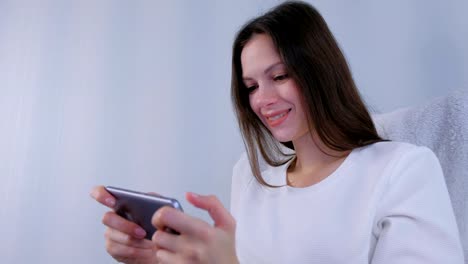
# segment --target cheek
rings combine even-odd
[[[302,108],[302,97],[299,90],[297,86],[293,81],[291,84],[291,85],[287,91],[287,95],[284,96],[287,97],[290,102],[291,102],[299,108]]]
[[[296,109],[298,116],[299,119],[302,124],[302,126],[307,127],[308,127],[308,122],[307,115],[306,111],[308,111],[304,108],[304,104],[303,106],[299,100],[296,105]]]
[[[255,95],[250,95],[249,98],[249,103],[250,107],[257,116],[259,116],[259,110],[260,110],[258,106],[259,105],[254,102],[256,102],[255,97]]]

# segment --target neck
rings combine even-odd
[[[351,151],[336,151],[331,149],[325,145],[315,133],[308,133],[293,141],[296,154],[296,159],[294,165],[290,167],[290,171],[300,175],[313,175],[325,168],[336,165],[338,162],[338,166]]]

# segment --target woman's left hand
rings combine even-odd
[[[235,220],[231,215],[223,206],[216,196],[205,196],[192,193],[187,193],[186,197],[189,202],[195,206],[208,212],[214,222],[213,226],[197,218],[192,217],[182,212],[170,207],[164,207],[158,210],[154,215],[152,219],[152,223],[158,230],[153,236],[152,240],[158,247],[157,255],[158,263],[238,263],[235,248]],[[167,227],[179,232],[181,235],[175,235],[164,231]]]

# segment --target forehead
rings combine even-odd
[[[243,75],[255,74],[259,71],[262,71],[268,67],[272,64],[282,61],[280,56],[271,38],[266,34],[254,34],[251,38],[245,45],[241,53],[241,63],[242,67]]]

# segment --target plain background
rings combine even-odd
[[[206,214],[189,206],[183,198],[186,191],[217,195],[225,205],[229,206],[231,169],[243,149],[230,99],[230,66],[231,46],[235,33],[244,22],[273,6],[280,1],[181,1],[110,1],[78,0],[0,1],[0,263],[115,263],[105,252],[101,218],[106,209],[88,196],[92,186],[100,184],[117,186],[144,191],[152,191],[179,198],[188,213],[209,220]],[[358,86],[372,112],[388,112],[398,108],[418,105],[457,89],[468,88],[468,2],[431,0],[357,1],[320,0],[309,2],[315,5],[325,18],[347,57]]]

